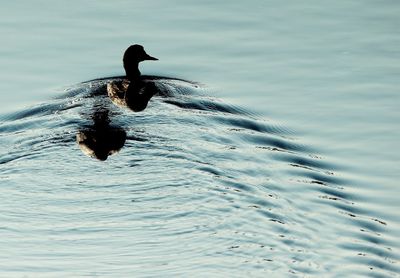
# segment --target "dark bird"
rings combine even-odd
[[[157,89],[153,81],[143,79],[139,70],[139,63],[146,60],[158,60],[158,59],[147,54],[144,49],[143,46],[135,44],[130,46],[125,52],[123,58],[123,63],[126,74],[126,79],[111,82],[107,84],[107,91],[110,98],[114,103],[120,106],[125,106],[136,112],[142,111],[146,108],[148,103],[152,96],[156,93]]]

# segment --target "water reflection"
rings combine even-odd
[[[153,81],[138,79],[134,81],[130,81],[126,79],[120,81],[115,81],[107,84],[107,91],[108,95],[113,102],[118,106],[127,107],[135,112],[139,112],[144,110],[147,106],[149,101],[154,95],[157,91],[156,85]]]
[[[92,115],[93,124],[78,131],[76,138],[78,144],[83,153],[89,156],[103,161],[107,159],[109,155],[111,155],[119,151],[124,146],[126,139],[126,132],[122,128],[113,126],[110,125],[109,110],[103,107],[103,108],[94,111]]]

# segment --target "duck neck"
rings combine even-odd
[[[139,63],[134,63],[136,64],[129,63],[131,64],[127,65],[124,62],[124,66],[126,73],[127,79],[131,81],[135,81],[139,79],[141,74],[139,70]]]

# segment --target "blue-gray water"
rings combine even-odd
[[[400,151],[399,107],[400,63],[400,4],[396,1],[275,2],[271,1],[232,1],[228,3],[209,1],[156,1],[146,4],[133,1],[7,1],[0,10],[0,90],[1,94],[0,135],[0,277],[141,277],[156,276],[283,277],[287,276],[314,277],[328,276],[395,277],[399,275],[399,246],[400,226],[399,207]],[[104,92],[105,80],[81,83],[88,80],[123,74],[122,52],[132,43],[139,43],[160,61],[142,63],[142,73],[191,81],[158,79],[172,94],[152,97],[146,111],[136,113],[113,104]],[[97,113],[107,113],[111,128],[126,133],[125,145],[104,162],[85,156],[76,142],[77,134],[92,130]]]

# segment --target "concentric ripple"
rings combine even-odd
[[[294,131],[261,118],[242,108],[230,105],[212,97],[202,85],[181,80],[147,76],[148,82],[154,82],[160,93],[151,99],[145,111],[136,113],[114,104],[106,94],[106,83],[117,78],[93,80],[70,88],[61,96],[44,104],[0,117],[0,168],[3,199],[0,209],[0,236],[2,272],[10,276],[28,274],[36,276],[53,275],[129,277],[162,274],[173,276],[207,275],[240,277],[274,275],[283,276],[318,277],[352,275],[378,277],[389,277],[399,274],[398,242],[388,232],[390,228],[386,221],[358,204],[365,202],[367,197],[354,193],[354,189],[363,186],[344,166],[331,162],[316,149],[301,140]]]

